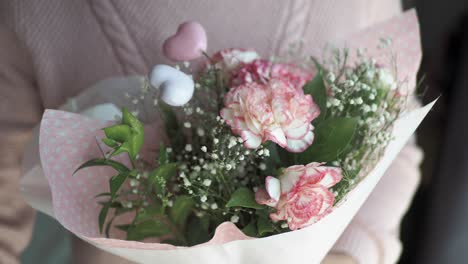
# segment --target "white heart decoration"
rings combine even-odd
[[[181,106],[187,103],[192,98],[194,91],[194,82],[192,78],[188,75],[170,66],[166,65],[156,65],[153,69],[150,74],[150,82],[152,86],[156,88],[161,90],[161,99],[166,103],[172,106]]]

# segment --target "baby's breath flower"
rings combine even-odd
[[[206,179],[203,181],[203,185],[209,187],[211,185],[212,181],[211,179]]]
[[[195,215],[200,218],[204,216],[204,212],[200,211],[196,211],[198,212],[195,212]]]
[[[193,150],[192,147],[192,145],[191,144],[187,144],[186,146],[185,144],[185,151],[190,152]]]
[[[230,220],[232,223],[238,223],[239,220],[239,216],[237,215],[233,215]]]
[[[369,113],[367,112],[371,111],[371,107],[369,105],[363,104],[365,105],[361,105],[363,106],[361,107],[364,113]]]
[[[332,73],[334,72],[328,72],[328,74],[326,76],[327,81],[331,83],[332,83],[334,82],[336,78],[334,74]]]
[[[363,102],[362,98],[360,97],[359,97],[355,99],[355,101],[357,105],[361,105]]]
[[[131,187],[135,187],[139,185],[141,183],[139,181],[135,179],[131,179],[130,181],[130,185]]]
[[[184,186],[188,187],[192,185],[191,184],[189,180],[185,177],[183,178]]]
[[[235,137],[230,137],[229,141],[228,146],[229,149],[233,147],[237,144],[237,141]]]
[[[205,136],[205,132],[203,128],[197,128],[197,135],[201,137]]]

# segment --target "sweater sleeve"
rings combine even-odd
[[[359,263],[396,263],[401,253],[401,244],[399,238],[399,225],[401,220],[409,206],[413,195],[419,183],[420,177],[419,165],[422,159],[422,152],[416,145],[416,143],[412,141],[405,146],[376,187],[356,216],[337,242],[332,250],[333,253],[340,253],[352,256]]]
[[[29,140],[32,127],[39,121],[42,109],[38,93],[34,86],[33,70],[30,59],[25,49],[21,46],[14,33],[13,33],[0,24],[0,145],[0,263],[18,263],[20,253],[27,245],[30,239],[34,218],[34,211],[23,200],[19,191],[20,167],[22,154],[25,143]]]

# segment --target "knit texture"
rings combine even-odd
[[[0,263],[17,263],[17,257],[29,241],[33,220],[33,210],[23,202],[17,189],[20,175],[21,154],[32,127],[38,123],[44,108],[57,108],[69,98],[98,81],[114,76],[133,74],[146,74],[152,65],[160,63],[170,63],[162,56],[161,47],[164,39],[173,34],[180,23],[190,20],[197,20],[206,28],[209,42],[209,52],[228,47],[253,47],[265,56],[284,52],[290,43],[302,40],[305,44],[304,52],[327,41],[340,38],[397,14],[402,10],[397,0],[338,0],[252,1],[242,0],[230,1],[208,0],[189,1],[141,0],[136,1],[118,0],[41,0],[29,1],[1,0],[0,5],[0,91],[0,196]],[[411,143],[396,161],[354,221],[337,244],[334,251],[350,255],[360,263],[393,263],[398,258],[401,248],[398,241],[398,224],[408,205],[418,181],[419,150]],[[74,255],[77,263],[126,263],[126,261],[110,255],[75,239]]]

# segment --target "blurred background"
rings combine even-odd
[[[468,251],[465,247],[468,243],[468,205],[468,158],[468,115],[468,26],[468,1],[464,0],[421,0],[417,1],[404,1],[405,8],[416,8],[420,19],[423,53],[423,60],[418,77],[425,78],[420,91],[424,104],[441,95],[437,105],[418,130],[418,141],[426,153],[422,167],[423,175],[420,187],[411,207],[402,224],[401,234],[404,245],[404,251],[400,263],[468,263]]]
[[[421,98],[426,104],[441,95],[438,104],[421,126],[418,133],[418,141],[426,153],[422,168],[423,178],[410,210],[403,220],[401,234],[405,246],[400,263],[465,263],[468,259],[468,230],[466,226],[468,219],[468,185],[468,147],[468,67],[468,0],[428,0],[410,1],[403,2],[405,9],[416,7],[420,19],[424,57],[420,72],[420,78],[425,78],[420,90]],[[34,239],[23,255],[23,263],[36,263],[39,256],[42,263],[70,263],[70,243],[66,233],[61,226],[40,213],[36,225]],[[45,254],[49,250],[54,250],[54,254]],[[50,259],[42,259],[46,255]]]

